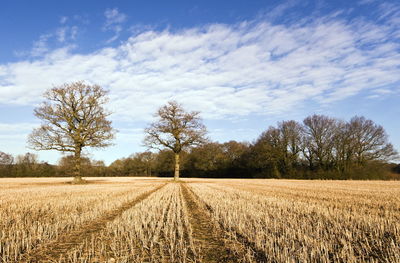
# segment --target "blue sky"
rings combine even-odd
[[[26,136],[41,122],[33,116],[33,108],[43,100],[41,94],[55,85],[78,80],[99,84],[110,91],[109,109],[113,112],[111,119],[118,132],[115,145],[104,150],[87,150],[90,157],[108,163],[136,152],[145,150],[141,145],[143,130],[152,119],[152,114],[169,100],[173,99],[182,103],[187,109],[200,111],[209,131],[210,139],[222,142],[231,140],[252,141],[263,131],[278,121],[292,119],[301,121],[310,114],[324,114],[346,120],[355,115],[363,115],[384,127],[396,149],[400,150],[399,118],[400,114],[400,3],[396,1],[361,0],[357,1],[102,1],[5,1],[0,2],[0,150],[15,155],[33,151],[26,147]],[[61,155],[56,152],[38,152],[41,160],[56,163]]]

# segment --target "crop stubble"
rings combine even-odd
[[[161,180],[106,179],[100,183],[86,186],[67,186],[60,184],[53,186],[44,181],[37,185],[22,180],[20,189],[17,182],[3,184],[0,194],[0,253],[0,262],[81,262],[400,262],[400,184],[396,182],[363,182],[264,180],[186,180],[180,183],[166,183]]]
[[[113,221],[117,217],[130,208],[149,197],[153,193],[166,185],[161,185],[154,189],[140,195],[133,200],[126,203],[119,207],[108,212],[96,219],[85,223],[77,230],[60,235],[56,240],[42,246],[25,256],[25,259],[22,259],[23,262],[53,262],[58,260],[63,255],[68,253],[73,248],[81,243],[90,235],[92,235],[104,228],[108,222]]]

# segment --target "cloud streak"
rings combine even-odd
[[[113,42],[118,39],[123,28],[122,29],[122,24],[126,21],[127,17],[126,15],[122,13],[116,8],[112,9],[107,9],[104,13],[106,20],[102,30],[107,31],[112,31],[115,33],[114,34],[111,38],[106,41],[106,43],[110,43]]]
[[[273,24],[264,19],[239,23],[235,25],[214,24],[177,31],[157,31],[149,30],[133,36],[118,46],[105,48],[88,54],[75,54],[67,48],[48,51],[43,58],[4,65],[0,65],[0,103],[32,105],[39,102],[43,91],[55,85],[80,80],[99,84],[110,90],[110,107],[118,120],[148,121],[155,109],[171,99],[176,99],[191,109],[200,110],[205,118],[214,119],[234,118],[251,114],[279,114],[295,110],[306,103],[327,104],[363,93],[373,97],[380,97],[394,92],[398,92],[400,81],[400,38],[399,34],[400,22],[394,18],[400,12],[393,10],[385,15],[386,23],[375,23],[360,18],[350,21],[332,16],[323,17],[296,25]],[[119,32],[116,27],[125,21],[126,17],[115,8],[105,12],[106,19],[105,28],[114,31],[118,38]]]

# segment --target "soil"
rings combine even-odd
[[[185,183],[181,183],[182,192],[189,214],[189,220],[193,231],[192,233],[195,245],[199,250],[200,255],[196,256],[200,258],[200,262],[207,263],[240,262],[224,241],[223,233],[212,223],[212,219],[205,209],[201,205],[193,193]]]

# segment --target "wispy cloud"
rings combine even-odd
[[[106,19],[105,27],[108,27],[116,24],[120,24],[126,21],[127,16],[119,11],[117,8],[113,8],[115,9],[107,9],[104,14],[107,20]]]
[[[34,58],[43,57],[53,52],[58,48],[64,49],[67,46],[73,46],[73,43],[76,39],[79,32],[79,27],[76,25],[67,23],[70,18],[64,16],[59,19],[59,27],[39,36],[39,38],[32,43],[32,48],[29,50],[17,50],[13,53],[18,57],[27,57]]]
[[[75,26],[73,22],[79,19],[74,16],[74,17],[71,22],[72,23],[67,23],[69,20],[69,18],[65,16],[61,17],[60,21],[61,26],[59,27],[55,30],[55,34],[56,38],[59,43],[63,43],[76,40],[79,31],[79,27],[75,24]]]
[[[284,17],[286,17],[289,12],[287,11],[289,10],[297,6],[298,6],[299,2],[298,0],[290,0],[281,3],[271,10],[268,10],[264,15],[265,18],[271,21],[278,19],[278,18],[281,19]]]
[[[68,21],[68,17],[66,16],[62,16],[59,21],[61,23],[59,24],[64,24]]]
[[[114,32],[114,35],[109,39],[105,42],[109,43],[113,42],[118,39],[123,28],[122,29],[122,24],[126,21],[127,17],[126,15],[120,12],[117,8],[112,8],[114,9],[107,9],[104,13],[106,20],[102,29],[106,31],[110,31]]]
[[[129,27],[128,30],[132,35],[133,36],[135,36],[142,33],[147,31],[151,31],[155,30],[156,26],[155,25],[141,24],[136,24]]]
[[[148,120],[156,108],[172,98],[181,101],[190,109],[200,110],[205,118],[220,119],[251,114],[278,114],[293,111],[307,103],[327,104],[359,94],[368,94],[370,98],[388,96],[388,91],[397,92],[400,81],[400,37],[397,33],[400,29],[400,25],[392,22],[394,13],[387,14],[384,23],[375,23],[362,18],[347,20],[333,16],[323,17],[296,25],[274,24],[265,19],[254,21],[244,21],[235,25],[214,24],[177,31],[159,31],[149,30],[136,34],[118,46],[101,49],[89,54],[73,54],[69,49],[59,49],[48,52],[44,58],[0,66],[0,103],[34,104],[41,100],[39,95],[47,88],[67,82],[83,79],[110,89],[110,107],[119,120]],[[115,9],[106,11],[106,26],[118,35],[119,31],[115,26],[125,21],[127,17]]]
[[[78,26],[66,26],[58,28],[57,29],[55,33],[56,38],[59,43],[63,43],[76,40],[77,35],[79,31],[79,30]]]
[[[49,51],[48,40],[54,35],[50,34],[44,34],[40,36],[38,40],[34,41],[32,49],[30,53],[30,55],[34,57],[41,56]]]
[[[60,42],[64,42],[66,38],[67,29],[69,28],[64,27],[60,27],[62,28],[57,29],[56,33],[57,37],[57,40]]]

